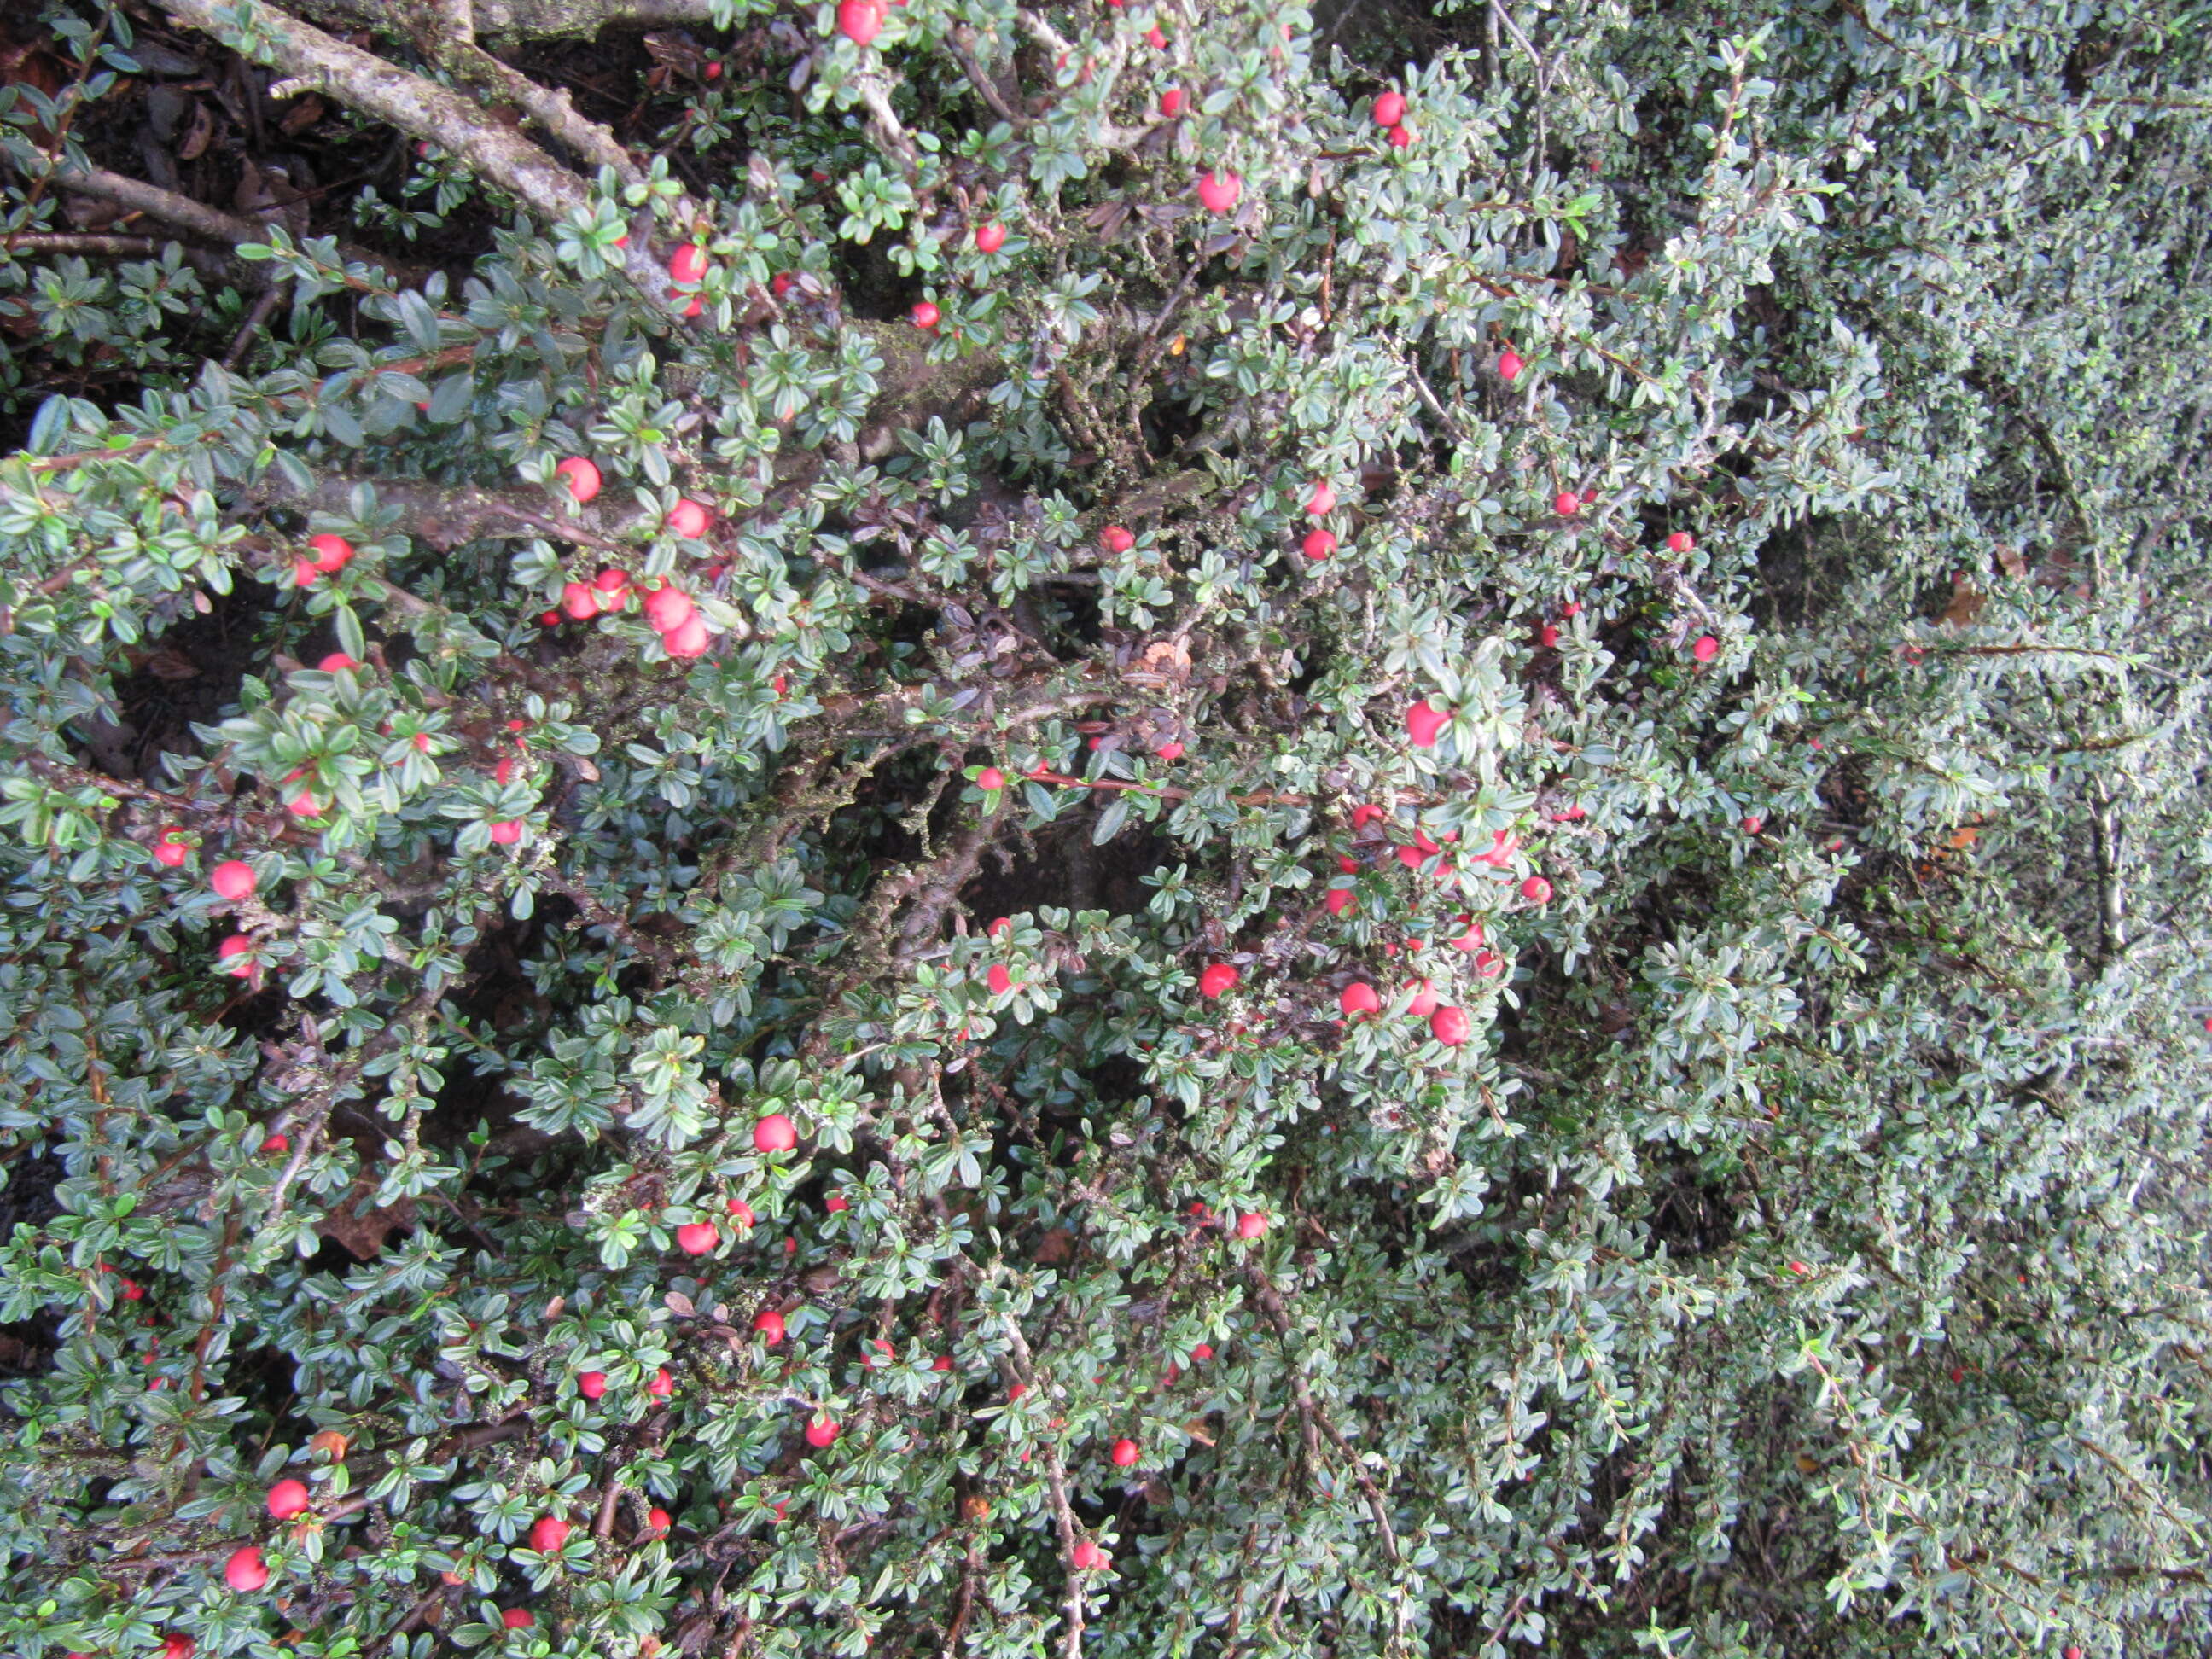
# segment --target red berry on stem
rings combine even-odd
[[[308,1487],[298,1479],[285,1479],[276,1483],[268,1492],[265,1501],[268,1515],[277,1520],[289,1519],[303,1512],[310,1506],[311,1498]]]
[[[975,233],[975,245],[978,251],[985,254],[994,254],[1004,246],[1007,233],[1002,224],[993,221],[977,228]]]
[[[361,663],[342,651],[327,654],[318,661],[317,667],[319,672],[332,673],[361,667]]]
[[[1329,530],[1317,527],[1309,532],[1304,538],[1301,550],[1308,561],[1319,562],[1326,560],[1337,548],[1338,539]]]
[[[1570,491],[1562,491],[1556,495],[1553,505],[1556,513],[1562,517],[1574,516],[1580,511],[1581,501],[1578,495]]]
[[[187,860],[191,850],[188,843],[177,838],[185,832],[171,828],[163,831],[151,849],[154,860],[166,868],[179,868]]]
[[[1170,118],[1179,117],[1186,100],[1186,95],[1180,88],[1170,88],[1163,94],[1159,104],[1159,109],[1162,115]]]
[[[281,1133],[269,1134],[260,1145],[259,1151],[264,1154],[281,1154],[289,1152],[290,1145],[288,1136]]]
[[[226,961],[245,956],[252,950],[252,941],[244,934],[233,934],[224,939],[218,945],[218,958]],[[250,977],[255,971],[254,964],[249,961],[240,961],[224,969],[230,975],[242,978]]]
[[[702,503],[687,498],[680,500],[667,515],[666,523],[669,531],[681,538],[695,539],[703,536],[712,521],[713,514]]]
[[[816,1449],[825,1449],[835,1443],[841,1432],[841,1425],[833,1419],[818,1416],[809,1421],[805,1432],[805,1437],[808,1445]]]
[[[882,13],[874,0],[841,0],[837,13],[837,26],[841,33],[861,47],[867,47],[880,32],[883,21]]]
[[[559,1553],[571,1531],[570,1522],[551,1516],[543,1516],[534,1523],[529,1534],[529,1547],[541,1555]]]
[[[524,827],[520,820],[495,821],[489,827],[489,835],[490,841],[495,845],[508,846],[519,843],[522,837]]]
[[[1136,537],[1127,529],[1119,525],[1109,525],[1103,529],[1099,538],[1101,544],[1108,552],[1117,555],[1127,552],[1133,547]]]
[[[912,308],[910,314],[912,321],[917,328],[926,331],[934,331],[938,325],[941,314],[939,307],[930,301],[918,301]]]
[[[1139,1448],[1134,1441],[1125,1437],[1115,1442],[1109,1452],[1110,1461],[1115,1466],[1127,1468],[1137,1462],[1140,1455]]]
[[[742,1198],[732,1198],[726,1207],[732,1225],[741,1231],[749,1231],[756,1223],[757,1218],[749,1204]]]
[[[763,1152],[790,1151],[796,1146],[798,1139],[797,1127],[793,1119],[786,1115],[779,1113],[763,1116],[756,1125],[752,1139],[757,1150]]]
[[[702,1255],[712,1251],[719,1243],[719,1232],[711,1223],[699,1222],[679,1226],[676,1231],[675,1238],[679,1249],[687,1254]]]
[[[1498,373],[1503,379],[1509,382],[1515,380],[1524,368],[1523,360],[1510,349],[1501,353],[1497,364]]]
[[[689,596],[672,584],[664,584],[646,594],[641,605],[649,625],[664,635],[672,633],[694,619],[696,608]]]
[[[1108,1559],[1107,1555],[1095,1541],[1087,1539],[1077,1543],[1070,1558],[1074,1567],[1080,1571],[1096,1571],[1104,1566]]]
[[[248,1593],[260,1589],[268,1583],[270,1575],[260,1549],[247,1545],[234,1552],[227,1559],[224,1570],[225,1583],[234,1592]]]
[[[1375,125],[1387,128],[1399,125],[1403,118],[1407,106],[1404,95],[1395,91],[1389,91],[1380,94],[1374,100],[1371,112]]]
[[[1553,887],[1547,879],[1539,875],[1532,875],[1523,881],[1520,889],[1522,896],[1531,902],[1540,906],[1548,903],[1553,895]]]
[[[1234,210],[1241,196],[1242,180],[1237,174],[1225,170],[1210,169],[1199,173],[1196,182],[1196,191],[1201,203],[1209,211],[1218,215],[1225,214]]]
[[[1669,551],[1675,554],[1686,554],[1694,548],[1695,544],[1692,536],[1686,532],[1674,532],[1667,538],[1666,545]]]
[[[1719,653],[1720,643],[1715,636],[1709,634],[1699,636],[1693,643],[1691,654],[1695,661],[1701,664],[1713,660]]]
[[[1388,141],[1391,147],[1401,149],[1408,148],[1413,144],[1414,135],[1409,127],[1401,125],[1390,127],[1388,135]]]
[[[771,1308],[763,1310],[752,1322],[752,1329],[765,1339],[766,1343],[772,1346],[781,1343],[787,1334],[786,1321],[779,1310]]]
[[[1167,38],[1160,28],[1155,26],[1146,33],[1146,40],[1156,50],[1165,50],[1169,43]]]
[[[501,1616],[502,1626],[509,1630],[530,1628],[534,1627],[534,1617],[527,1608],[513,1607],[502,1610]]]
[[[1412,982],[1407,988],[1413,993],[1407,1012],[1413,1017],[1425,1018],[1434,1012],[1438,1006],[1438,1000],[1427,979],[1421,979]]]
[[[587,1370],[579,1374],[577,1380],[578,1392],[587,1400],[597,1400],[603,1396],[607,1388],[607,1378],[605,1373],[597,1370]]]
[[[331,574],[343,568],[354,556],[355,550],[347,540],[334,534],[324,533],[312,538],[308,544],[314,556],[313,562],[313,567],[319,573]]]
[[[666,1400],[673,1396],[673,1377],[665,1367],[657,1368],[653,1378],[648,1383],[647,1391],[649,1396],[657,1399]]]
[[[678,283],[696,283],[702,279],[709,265],[705,248],[696,244],[687,244],[678,248],[669,259],[668,267],[671,276]]]
[[[1224,963],[1215,963],[1205,969],[1200,977],[1199,987],[1202,994],[1210,999],[1218,999],[1236,985],[1240,978],[1239,971],[1234,965]]]
[[[1003,771],[995,767],[985,767],[980,770],[975,780],[978,787],[988,792],[994,792],[1004,789],[1006,786],[1006,780]]]
[[[1414,746],[1426,748],[1435,744],[1443,729],[1449,723],[1451,716],[1448,712],[1437,709],[1428,699],[1425,698],[1413,704],[1407,710],[1406,721],[1409,737]]]
[[[669,1530],[672,1524],[672,1518],[666,1510],[653,1506],[648,1510],[646,1520],[646,1529],[648,1534],[656,1536],[664,1534]]]
[[[587,620],[599,614],[599,608],[594,590],[586,583],[571,580],[562,586],[560,611],[572,620]]]
[[[1379,996],[1374,986],[1364,981],[1356,981],[1344,988],[1338,999],[1340,1012],[1347,1019],[1361,1013],[1376,1012],[1382,1007]]]
[[[1172,762],[1180,758],[1185,752],[1185,745],[1178,740],[1170,740],[1158,745],[1155,750],[1157,757],[1164,761]]]
[[[1238,1217],[1235,1225],[1235,1236],[1240,1239],[1249,1240],[1257,1238],[1265,1233],[1269,1224],[1268,1217],[1260,1212],[1243,1212]]]
[[[994,994],[1001,995],[1008,994],[1013,988],[1013,981],[1007,968],[1003,963],[993,963],[987,975],[988,987]]]
[[[602,482],[599,470],[593,462],[583,458],[573,457],[561,461],[555,469],[556,476],[565,480],[574,500],[580,503],[587,502],[599,492]]]
[[[691,659],[703,654],[710,644],[710,637],[702,619],[695,615],[663,635],[662,647],[672,658]]]
[[[1448,1046],[1457,1046],[1465,1042],[1471,1033],[1471,1023],[1465,1011],[1453,1005],[1437,1007],[1430,1018],[1431,1030],[1437,1040]]]

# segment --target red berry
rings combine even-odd
[[[1402,149],[1410,147],[1413,141],[1413,135],[1410,128],[1401,125],[1390,127],[1388,135],[1388,141],[1391,147]]]
[[[240,1593],[257,1591],[267,1584],[270,1575],[260,1550],[257,1547],[246,1546],[234,1552],[227,1559],[224,1570],[225,1583],[232,1590]]]
[[[1411,982],[1407,988],[1413,993],[1407,1011],[1409,1015],[1418,1018],[1426,1018],[1434,1012],[1438,1006],[1438,1000],[1428,980],[1421,979]]]
[[[884,19],[875,0],[841,0],[837,13],[837,25],[841,33],[861,47],[867,47],[879,33]]]
[[[570,1522],[551,1516],[538,1518],[529,1533],[529,1547],[542,1555],[559,1553],[571,1531]]]
[[[318,661],[317,667],[319,672],[333,673],[361,667],[361,663],[343,652],[328,653]]]
[[[1239,981],[1239,971],[1234,965],[1224,963],[1215,963],[1205,969],[1200,976],[1199,986],[1202,994],[1210,999],[1218,999]]]
[[[975,246],[980,252],[986,254],[996,253],[1003,246],[1007,236],[1004,225],[993,221],[980,227],[975,232]]]
[[[646,1522],[646,1530],[652,1535],[657,1536],[666,1534],[672,1524],[672,1519],[667,1511],[658,1507],[649,1508]]]
[[[805,1431],[805,1437],[809,1446],[817,1449],[825,1449],[835,1443],[841,1432],[841,1426],[836,1420],[818,1416],[809,1421]]]
[[[1165,50],[1169,43],[1167,38],[1160,28],[1156,26],[1148,31],[1145,40],[1156,50]]]
[[[1269,1224],[1267,1216],[1259,1212],[1243,1212],[1238,1216],[1235,1227],[1235,1236],[1240,1239],[1249,1240],[1263,1236]]]
[[[524,826],[519,819],[492,822],[489,832],[489,839],[494,844],[506,846],[517,844],[522,838]]]
[[[269,1134],[260,1145],[259,1152],[264,1154],[281,1154],[289,1152],[290,1145],[288,1136],[281,1133]]]
[[[1741,827],[1747,835],[1756,836],[1759,834],[1763,827],[1763,818],[1758,814],[1747,814],[1741,819]]]
[[[666,1401],[673,1395],[673,1377],[665,1367],[657,1368],[653,1378],[648,1383],[647,1392],[650,1397]]]
[[[930,301],[918,301],[913,307],[910,313],[913,323],[917,328],[926,331],[934,331],[938,325],[941,314],[938,307]]]
[[[185,833],[181,830],[173,829],[163,831],[151,850],[155,861],[165,867],[174,868],[181,866],[188,859],[191,848],[187,843],[176,838]]]
[[[1195,189],[1201,203],[1209,211],[1218,215],[1228,213],[1235,208],[1241,196],[1242,179],[1235,173],[1217,169],[1210,169],[1198,174]]]
[[[1709,634],[1699,636],[1694,642],[1692,648],[1692,656],[1695,661],[1702,664],[1713,660],[1720,651],[1720,643],[1716,637]]]
[[[1562,491],[1556,495],[1553,505],[1556,513],[1561,517],[1571,517],[1578,513],[1581,504],[1580,497],[1571,491]]]
[[[1522,896],[1531,902],[1540,906],[1548,903],[1553,895],[1553,888],[1548,880],[1539,875],[1532,875],[1522,883],[1520,890]]]
[[[587,502],[599,492],[602,480],[599,468],[589,459],[572,456],[560,462],[555,469],[556,476],[565,480],[574,500],[580,503]]]
[[[1674,532],[1667,538],[1666,545],[1670,552],[1680,555],[1687,553],[1694,548],[1695,544],[1692,535],[1684,532]]]
[[[563,584],[559,610],[572,620],[588,620],[599,614],[599,608],[593,589],[583,582],[572,580]]]
[[[1471,1034],[1471,1023],[1464,1010],[1454,1006],[1443,1006],[1436,1009],[1430,1020],[1431,1033],[1437,1041],[1448,1046],[1455,1046],[1464,1043]]]
[[[1379,1011],[1381,1005],[1379,995],[1373,986],[1364,981],[1356,981],[1344,988],[1339,997],[1340,1010],[1346,1018]]]
[[[597,1370],[588,1370],[580,1374],[577,1378],[578,1393],[588,1400],[597,1400],[603,1396],[607,1388],[607,1378],[605,1373]]]
[[[289,1519],[307,1510],[311,1501],[309,1490],[305,1483],[296,1479],[285,1479],[273,1485],[266,1495],[267,1513],[273,1518],[280,1520]]]
[[[1003,995],[1010,992],[1014,985],[1009,971],[1003,963],[993,963],[989,969],[987,977],[988,988],[994,994]]]
[[[680,538],[695,539],[703,536],[712,521],[713,514],[702,503],[687,498],[680,500],[666,516],[666,526],[671,532]]]
[[[1100,533],[1100,544],[1109,553],[1118,555],[1127,552],[1134,546],[1135,536],[1125,527],[1118,525],[1109,525]]]
[[[1000,917],[990,923],[987,930],[989,937],[1001,939],[1010,936],[1012,924],[1009,917]]]
[[[1308,560],[1316,562],[1326,560],[1335,550],[1338,544],[1338,538],[1329,530],[1317,527],[1309,532],[1304,538],[1301,550]]]
[[[702,619],[695,615],[662,635],[662,645],[669,656],[679,659],[693,659],[703,654],[710,644],[710,637]]]
[[[160,1653],[160,1659],[191,1659],[197,1645],[191,1638],[179,1633],[173,1632],[165,1637]]]
[[[711,1223],[699,1222],[679,1226],[676,1231],[675,1237],[679,1249],[688,1255],[704,1255],[714,1249],[719,1242],[719,1233]]]
[[[1109,1452],[1109,1459],[1115,1466],[1127,1468],[1137,1462],[1140,1455],[1139,1448],[1134,1441],[1125,1437],[1115,1442]]]
[[[758,1152],[766,1152],[790,1151],[796,1146],[798,1139],[797,1127],[793,1119],[786,1115],[779,1113],[763,1116],[756,1125],[753,1135],[754,1145]]]
[[[1004,789],[1006,786],[1006,780],[1003,772],[996,767],[985,767],[978,773],[975,781],[979,788],[988,792],[994,792]]]
[[[1515,380],[1524,367],[1523,361],[1514,352],[1509,349],[1501,353],[1498,360],[1498,371],[1502,378],[1509,382]]]
[[[772,1346],[782,1342],[787,1333],[786,1321],[781,1311],[773,1308],[763,1310],[753,1321],[752,1329],[765,1339],[768,1345]]]
[[[1355,907],[1356,896],[1350,890],[1333,888],[1325,895],[1324,907],[1331,915],[1340,917]]]
[[[779,299],[785,296],[795,284],[795,277],[790,272],[778,272],[772,277],[771,287],[773,295]]]
[[[245,935],[234,933],[221,941],[218,946],[218,959],[227,960],[246,955],[252,950],[252,940]],[[231,975],[241,978],[250,977],[255,971],[254,964],[248,961],[241,961],[224,970]]]
[[[324,574],[334,573],[343,567],[354,556],[355,550],[347,540],[334,534],[325,533],[313,537],[307,544],[314,556],[313,564],[316,571]]]
[[[1086,1539],[1078,1543],[1073,1552],[1071,1560],[1077,1571],[1087,1571],[1098,1570],[1105,1565],[1109,1558],[1096,1542]]]
[[[324,810],[324,805],[309,791],[302,790],[285,800],[284,805],[289,813],[301,818],[312,818],[320,816]]]
[[[657,631],[666,635],[695,618],[696,607],[690,597],[673,584],[665,583],[646,594],[641,605],[648,623]]]
[[[846,1212],[850,1207],[849,1200],[841,1194],[832,1194],[825,1199],[824,1209],[830,1213]]]
[[[514,1607],[503,1610],[501,1615],[502,1627],[512,1630],[534,1627],[534,1619],[532,1614],[527,1608]]]
[[[1357,835],[1370,822],[1385,819],[1388,815],[1383,808],[1374,805],[1362,805],[1354,809],[1351,820],[1353,831]]]
[[[1179,116],[1186,100],[1186,95],[1180,88],[1170,88],[1163,94],[1159,104],[1160,113],[1170,119]]]
[[[1430,701],[1425,698],[1413,704],[1407,710],[1406,722],[1410,738],[1414,746],[1426,748],[1435,744],[1442,730],[1449,723],[1452,715],[1433,707]]]
[[[1194,1362],[1205,1362],[1212,1359],[1214,1355],[1214,1351],[1210,1344],[1200,1343],[1192,1349],[1192,1358]]]
[[[1163,761],[1172,762],[1180,758],[1185,752],[1185,745],[1178,740],[1170,740],[1158,745],[1155,750],[1156,756]]]
[[[1378,95],[1373,101],[1371,114],[1375,125],[1386,128],[1395,126],[1402,121],[1407,106],[1404,95],[1395,91],[1389,91]]]

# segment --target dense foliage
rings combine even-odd
[[[0,54],[0,799],[1,1644],[14,1653],[758,1655],[2201,1654],[2212,1633],[2206,1574],[2212,619],[2205,414],[2212,401],[2212,26],[2187,2],[1356,7],[938,1],[447,8],[48,0]],[[330,183],[302,194],[266,185],[283,144]]]

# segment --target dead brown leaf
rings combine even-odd
[[[392,1205],[358,1209],[374,1189],[365,1182],[356,1188],[349,1205],[330,1212],[317,1226],[318,1234],[341,1244],[359,1261],[367,1261],[379,1255],[393,1232],[410,1231],[416,1224],[416,1208],[412,1200],[404,1199]]]

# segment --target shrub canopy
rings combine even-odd
[[[2208,923],[2212,27],[2187,3],[1466,4],[1317,12],[1258,3],[461,5],[51,0],[0,55],[0,1537],[10,1652],[225,1654],[1395,1656],[2198,1654],[2206,1648]]]

